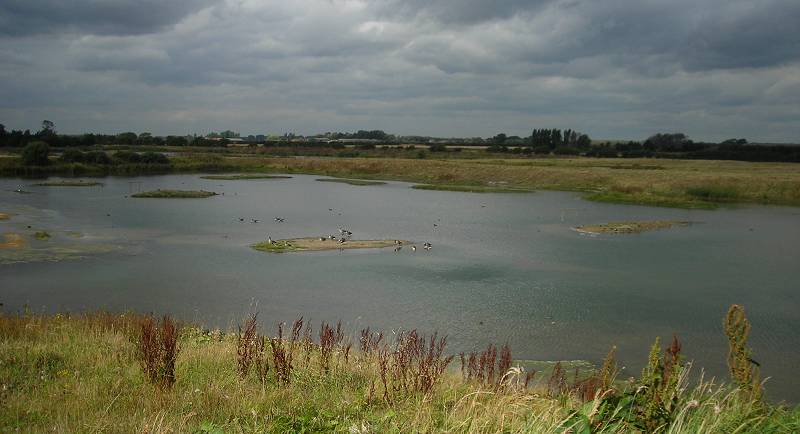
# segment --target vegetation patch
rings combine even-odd
[[[712,202],[733,202],[738,200],[740,196],[738,189],[732,186],[721,186],[707,185],[705,186],[701,186],[691,187],[686,190],[686,192],[689,196]]]
[[[70,180],[63,180],[59,181],[49,181],[33,184],[35,186],[60,187],[81,187],[102,186],[103,183],[92,181]]]
[[[728,359],[732,382],[728,384],[693,377],[677,336],[664,348],[656,337],[642,373],[624,382],[612,348],[599,368],[580,362],[546,363],[514,360],[509,345],[452,354],[446,337],[402,330],[385,333],[368,329],[347,330],[339,324],[315,323],[300,318],[290,324],[280,323],[273,333],[262,331],[255,314],[234,330],[208,330],[165,318],[161,320],[133,313],[42,314],[0,315],[0,378],[2,382],[0,432],[257,432],[272,433],[295,432],[392,433],[403,432],[570,433],[787,433],[800,431],[800,407],[763,401],[763,385],[748,342],[750,325],[741,306],[732,306],[724,323],[730,347]]]
[[[9,220],[11,216],[10,214],[6,213],[4,213],[0,212],[0,220]]]
[[[364,186],[383,185],[387,182],[379,181],[367,180],[355,179],[333,178],[322,178],[320,179],[316,179],[316,181],[323,182],[343,183],[345,184],[359,186]]]
[[[41,230],[43,231],[39,231],[35,232],[34,237],[38,240],[47,240],[51,238],[51,235],[46,231]]]
[[[596,224],[579,226],[574,229],[579,232],[600,234],[601,233],[626,234],[639,233],[643,232],[670,228],[676,226],[687,226],[692,223],[688,221],[631,221],[629,222],[614,222],[602,224]]]
[[[130,197],[139,198],[207,198],[218,194],[214,192],[201,190],[160,190],[148,191],[134,194]]]
[[[454,185],[432,184],[421,184],[417,185],[413,185],[412,188],[422,190],[428,190],[451,191],[460,192],[483,193],[531,193],[534,191],[526,188],[512,187],[486,186],[476,185]]]
[[[279,175],[250,174],[236,174],[234,175],[209,175],[201,176],[202,179],[219,180],[251,180],[274,179],[289,179],[293,176]]]
[[[3,242],[0,242],[0,249],[14,249],[23,247],[25,245],[25,241],[23,237],[19,234],[15,233],[3,233]]]
[[[645,192],[640,193],[630,192],[631,193],[610,191],[604,192],[591,193],[583,196],[584,199],[592,201],[621,204],[640,205],[662,207],[692,209],[715,209],[719,207],[716,203],[700,200],[688,197],[677,197],[653,194]]]
[[[257,250],[278,253],[290,252],[319,251],[344,249],[386,248],[385,247],[395,246],[399,240],[348,240],[341,242],[336,239],[329,239],[326,237],[322,237],[310,238],[298,238],[268,241],[265,241],[254,244],[251,247]],[[405,241],[399,241],[405,245]]]

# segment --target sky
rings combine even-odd
[[[572,128],[598,139],[643,139],[657,132],[682,132],[697,140],[717,141],[738,136],[765,142],[800,142],[800,1],[792,0],[138,0],[3,0],[0,4],[0,121],[6,128],[39,130],[42,119],[52,120],[59,133],[146,131],[157,135],[199,133],[229,129],[246,134],[313,133],[380,129],[393,134],[450,137],[489,137],[501,132],[528,137],[533,128]]]

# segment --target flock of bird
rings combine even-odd
[[[339,228],[340,236],[336,236],[332,234],[319,237],[319,241],[337,241],[341,244],[343,244],[350,240],[353,234],[354,233],[340,226]],[[394,252],[399,252],[403,246],[403,242],[399,240],[395,240],[395,245]],[[428,251],[432,249],[432,244],[428,242],[423,243],[422,248]],[[277,223],[281,223],[285,222],[285,218],[281,217],[275,217],[274,220]],[[276,242],[269,235],[266,241],[271,245]],[[251,223],[259,223],[260,219],[250,218]],[[416,252],[417,246],[415,245],[411,245],[412,252]],[[247,220],[243,217],[239,217],[240,222]],[[334,212],[330,207],[329,211]],[[438,226],[436,223],[434,227]]]

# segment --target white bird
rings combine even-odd
[[[413,252],[417,251],[416,250],[416,246],[413,246],[411,247]]]

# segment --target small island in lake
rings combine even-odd
[[[334,178],[320,178],[315,181],[324,182],[328,182],[341,183],[358,186],[362,186],[383,185],[387,183],[382,181],[364,180],[356,179]]]
[[[217,195],[215,192],[200,190],[160,190],[148,191],[134,194],[130,197],[139,198],[205,198]]]
[[[7,213],[0,212],[0,220],[9,220],[11,216]]]
[[[310,237],[306,238],[296,238],[270,241],[265,241],[254,244],[251,247],[257,250],[277,253],[311,251],[317,251],[345,249],[383,248],[397,245],[397,240],[348,240],[342,243],[338,240],[321,237]],[[401,244],[406,244],[406,241],[400,241]]]
[[[254,174],[234,174],[232,175],[209,175],[201,176],[202,179],[219,180],[251,180],[274,179],[289,179],[293,177],[285,175],[276,175]]]
[[[640,233],[646,231],[650,231],[670,228],[674,226],[689,226],[692,222],[687,221],[632,221],[628,222],[614,222],[602,224],[596,224],[579,226],[574,228],[578,232],[597,234],[605,233],[624,234]]]
[[[33,184],[33,186],[61,187],[81,187],[100,186],[104,185],[102,183],[94,181],[68,180],[61,180],[59,181],[49,181]]]
[[[20,234],[14,233],[4,233],[0,242],[0,249],[13,249],[22,247],[25,243],[24,238]]]

